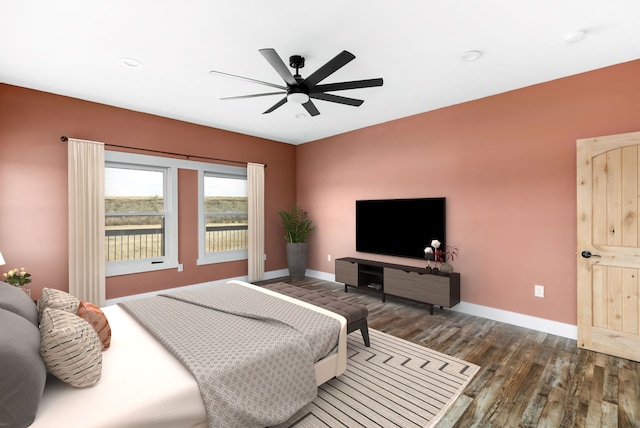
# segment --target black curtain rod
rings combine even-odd
[[[216,158],[194,155],[190,155],[179,153],[169,152],[150,149],[140,148],[118,145],[104,143],[106,146],[127,149],[136,150],[161,154],[177,156],[182,156],[187,159],[201,159],[231,163],[241,164],[246,165],[248,162]],[[62,135],[61,140],[63,142],[68,142],[68,137]],[[265,168],[268,166],[264,163]]]

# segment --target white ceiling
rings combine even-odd
[[[380,123],[554,79],[640,58],[640,1],[636,0],[396,0],[326,0],[319,2],[280,0],[1,0],[0,5],[0,82],[77,98],[293,144],[299,144]],[[354,54],[357,58],[323,81],[327,83],[383,77],[385,86],[339,92],[335,94],[366,100],[361,107],[353,107],[315,100],[320,116],[296,118],[305,109],[290,102],[269,114],[261,114],[281,98],[274,96],[221,102],[220,97],[270,92],[272,88],[245,81],[208,74],[213,69],[278,84],[284,83],[257,49],[274,48],[288,65],[288,57],[297,54],[306,57],[306,67],[300,71],[304,78],[344,49]],[[565,44],[566,34],[585,30],[587,38],[576,44]],[[484,56],[475,62],[461,62],[463,52],[480,50]],[[125,56],[142,61],[143,67],[130,68],[120,61]]]

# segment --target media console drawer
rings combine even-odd
[[[335,263],[335,277],[337,282],[341,282],[345,284],[354,285],[354,286],[358,285],[358,263],[337,259]]]
[[[410,272],[392,268],[384,268],[384,273],[383,277],[384,281],[384,290],[386,294],[413,299],[414,299],[414,282],[413,277]]]
[[[414,292],[416,300],[427,302],[444,307],[451,307],[460,302],[460,276],[456,273],[452,273],[449,277],[443,276],[424,274],[416,275]]]

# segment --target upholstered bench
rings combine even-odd
[[[365,346],[370,347],[367,321],[368,311],[366,307],[362,305],[347,302],[330,296],[326,296],[322,294],[296,286],[284,283],[275,283],[262,286],[265,288],[278,292],[336,313],[346,318],[347,322],[347,334],[359,329],[361,332]]]

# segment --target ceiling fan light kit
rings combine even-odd
[[[302,105],[310,116],[316,116],[320,114],[312,99],[359,107],[364,100],[335,95],[327,92],[383,86],[383,79],[379,78],[324,84],[319,83],[355,58],[349,51],[343,51],[306,78],[301,77],[299,70],[305,66],[305,58],[299,55],[289,56],[289,66],[295,69],[295,75],[291,73],[275,50],[271,48],[258,50],[284,81],[286,86],[261,81],[214,70],[210,71],[211,74],[217,74],[235,78],[275,88],[281,89],[281,92],[273,92],[221,98],[221,100],[233,100],[276,95],[284,95],[284,97],[262,114],[270,113],[288,102]]]
[[[309,94],[306,93],[302,91],[294,91],[292,90],[287,93],[287,101],[290,102],[298,104],[303,104],[309,101],[310,99]]]

